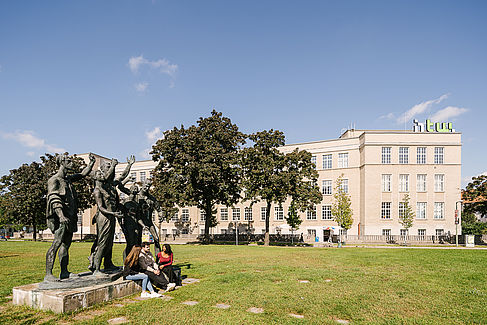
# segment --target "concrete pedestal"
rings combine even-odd
[[[118,279],[116,281],[100,284],[72,289],[40,289],[40,283],[26,285],[13,288],[13,303],[17,305],[25,305],[34,308],[44,310],[50,310],[56,313],[65,313],[92,306],[99,303],[123,297],[141,292],[140,280],[137,282],[129,280]]]

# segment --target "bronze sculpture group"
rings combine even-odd
[[[142,243],[142,232],[144,228],[149,230],[155,242],[156,252],[160,251],[159,237],[152,221],[152,214],[158,207],[157,201],[149,194],[150,182],[143,183],[140,190],[135,184],[129,189],[124,186],[130,181],[128,177],[131,167],[136,160],[133,156],[127,159],[127,166],[120,176],[115,177],[115,168],[119,162],[115,159],[108,161],[102,161],[98,170],[92,170],[96,160],[93,154],[89,154],[89,165],[80,173],[72,174],[73,164],[71,157],[64,155],[58,155],[56,159],[59,171],[48,180],[47,213],[47,225],[54,235],[54,240],[46,255],[46,272],[45,281],[50,282],[77,276],[72,274],[68,271],[69,257],[68,251],[72,241],[73,235],[77,230],[77,197],[72,183],[89,176],[93,179],[94,185],[93,195],[97,206],[97,211],[92,221],[96,225],[97,233],[96,239],[92,245],[89,268],[95,277],[103,277],[108,273],[120,269],[112,263],[112,251],[116,222],[118,222],[126,238],[126,248],[124,252],[124,258],[134,245]],[[59,279],[52,274],[56,253],[58,253],[61,270]],[[121,203],[118,191],[127,194],[127,198]],[[103,259],[103,270],[101,267]]]

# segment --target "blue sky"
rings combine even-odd
[[[411,128],[411,118],[423,120],[429,117],[453,122],[456,130],[463,133],[462,172],[464,179],[487,172],[484,127],[487,114],[487,2],[482,1],[205,1],[118,0],[114,1],[0,1],[0,150],[0,174],[36,159],[43,153],[64,150],[74,153],[92,152],[121,160],[131,154],[146,160],[144,153],[163,130],[176,126],[193,124],[200,116],[208,116],[212,108],[222,111],[246,133],[273,128],[284,131],[287,143],[292,143],[335,138],[353,122],[358,129],[398,129]]]

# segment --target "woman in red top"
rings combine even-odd
[[[162,250],[161,252],[157,254],[157,261],[159,265],[159,269],[168,277],[169,281],[169,283],[176,283],[177,279],[174,273],[172,265],[173,261],[173,254],[171,248],[169,244],[165,244],[162,246]]]

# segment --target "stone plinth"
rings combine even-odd
[[[26,285],[13,288],[13,303],[17,305],[25,305],[34,308],[44,310],[50,310],[56,313],[63,313],[70,312],[114,299],[121,298],[132,294],[141,292],[140,280],[137,282],[129,280],[118,279],[118,280],[111,282],[89,286],[71,289],[40,289],[40,283]]]

